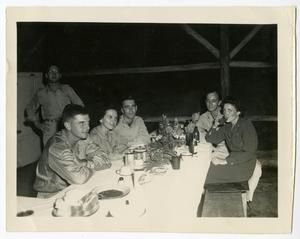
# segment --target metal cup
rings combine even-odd
[[[171,161],[172,167],[174,170],[179,170],[180,168],[180,166],[181,156],[172,156],[172,157]]]

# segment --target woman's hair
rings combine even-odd
[[[113,110],[117,112],[118,114],[118,112],[115,107],[107,107],[106,109],[105,107],[102,118],[104,117],[109,110]]]
[[[113,110],[116,111],[118,116],[119,116],[119,113],[116,106],[113,104],[109,104],[105,105],[102,112],[103,112],[102,115],[100,119],[103,119],[106,114],[109,110]]]
[[[227,96],[229,97],[226,97],[222,104],[224,108],[225,103],[226,104],[230,104],[234,106],[236,110],[241,112],[241,108],[240,101],[237,99],[231,96]]]

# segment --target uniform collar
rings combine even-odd
[[[56,91],[51,90],[48,84],[46,87],[47,92],[54,92],[54,93],[58,91],[59,90],[61,90],[62,86],[62,85],[60,82]]]
[[[104,127],[103,125],[99,125],[97,128],[97,132],[99,136],[100,135],[102,137],[106,138],[110,136],[112,134],[113,130],[108,130],[105,132],[106,131],[102,128]]]
[[[137,116],[135,116],[131,124],[132,125],[128,125],[128,124],[125,119],[123,115],[121,115],[120,120],[120,121],[124,126],[131,127],[133,124],[134,126],[134,124],[136,120]]]

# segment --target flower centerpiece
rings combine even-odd
[[[168,158],[174,156],[176,156],[175,147],[179,145],[182,145],[185,141],[184,132],[177,118],[175,118],[173,123],[170,122],[167,116],[168,115],[163,114],[158,126],[155,137],[153,137],[154,141],[149,145],[149,149],[148,152],[150,153],[150,157],[151,159],[156,161],[164,158]]]

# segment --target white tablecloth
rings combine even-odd
[[[129,194],[123,198],[107,200],[101,200],[99,210],[90,217],[105,217],[110,210],[113,215],[120,206],[125,204],[126,200],[131,204],[131,208],[141,212],[133,214],[136,216],[143,212],[143,217],[147,217],[151,220],[162,220],[162,223],[166,218],[170,221],[186,218],[195,218],[203,189],[204,184],[211,158],[211,148],[210,144],[199,144],[195,148],[196,154],[193,156],[184,156],[179,170],[174,170],[170,167],[166,174],[153,176],[151,182],[142,185],[136,184],[134,189],[129,179],[125,177],[124,185],[130,186],[131,190]],[[43,199],[24,197],[17,197],[17,208],[18,212],[22,211],[31,210],[35,211],[32,217],[52,217],[53,204],[56,198],[63,196],[66,191],[74,189],[78,189],[88,191],[98,186],[105,185],[116,185],[120,176],[115,171],[122,166],[122,162],[113,162],[112,168],[97,172],[88,182],[82,185],[71,185],[60,193],[49,199]],[[129,213],[123,214],[119,212],[116,215],[124,217],[130,217]],[[135,176],[137,178],[143,172],[137,172]]]

